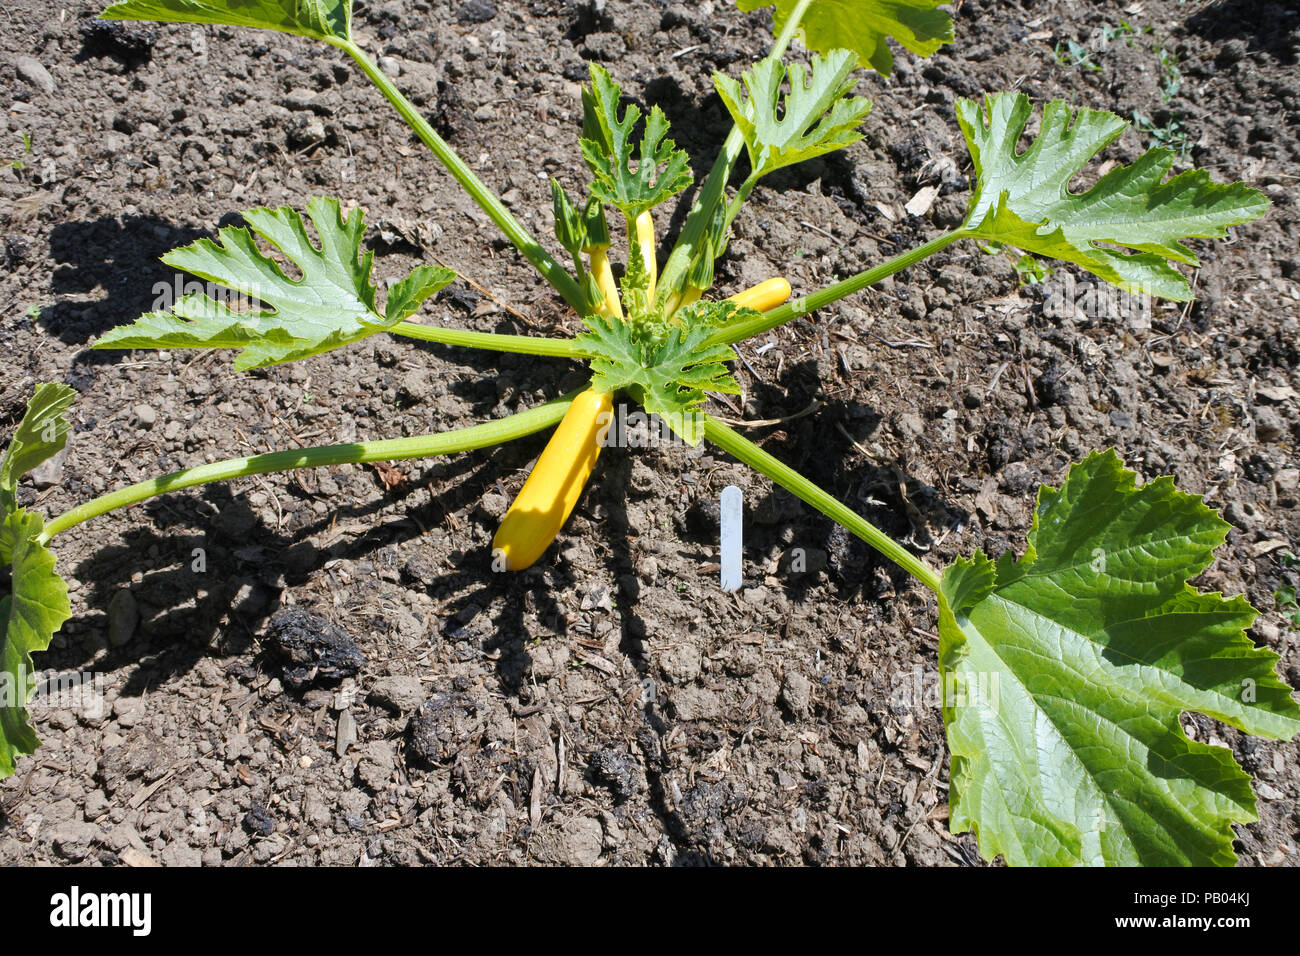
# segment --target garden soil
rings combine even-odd
[[[947,832],[948,760],[936,688],[936,608],[929,594],[836,527],[710,446],[609,450],[561,537],[528,573],[492,573],[489,540],[546,436],[445,459],[298,472],[179,492],[81,525],[54,541],[74,612],[39,665],[89,678],[103,705],[34,707],[42,747],[0,786],[0,864],[199,864],[983,865],[972,838]],[[1245,595],[1262,612],[1249,636],[1281,655],[1280,673],[1300,685],[1300,637],[1274,596],[1298,580],[1287,556],[1300,550],[1300,260],[1296,195],[1300,187],[1300,15],[1294,3],[955,2],[957,42],[925,61],[899,51],[894,75],[862,74],[857,91],[875,102],[861,143],[760,184],[718,274],[722,294],[781,273],[805,293],[913,246],[960,221],[972,172],[953,112],[955,99],[1010,88],[1138,118],[1077,184],[1161,141],[1221,181],[1244,179],[1271,197],[1270,215],[1218,242],[1198,242],[1192,305],[1109,300],[1070,268],[1024,285],[1012,259],[966,244],[741,349],[743,395],[710,405],[758,441],[940,567],[961,554],[1022,552],[1038,483],[1059,483],[1070,461],[1111,446],[1146,479],[1168,474],[1225,514],[1233,529],[1199,586]],[[150,475],[270,449],[426,433],[505,416],[582,383],[582,369],[562,361],[476,353],[382,337],[292,365],[236,375],[229,352],[89,351],[97,337],[173,296],[177,277],[158,256],[239,220],[240,210],[331,195],[365,210],[376,275],[385,281],[437,260],[464,277],[425,306],[420,321],[485,331],[572,335],[580,324],[460,191],[341,53],[301,38],[238,29],[96,23],[92,5],[15,0],[4,8],[0,147],[1,431],[14,427],[36,382],[65,382],[78,391],[67,455],[22,487],[22,501],[50,515]],[[594,59],[640,104],[662,106],[702,175],[729,124],[710,80],[714,69],[735,74],[770,43],[770,13],[741,14],[725,2],[437,0],[360,5],[355,32],[424,113],[537,236],[550,235],[549,176],[582,194],[579,87]],[[1183,720],[1194,739],[1229,746],[1256,781],[1260,822],[1236,830],[1244,865],[1295,865],[1300,857],[1298,744],[1254,740],[1196,714]],[[745,587],[719,591],[717,498],[728,483],[745,491]]]

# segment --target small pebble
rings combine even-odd
[[[46,68],[36,59],[27,56],[17,58],[14,63],[17,75],[26,82],[46,94],[52,94],[56,88],[56,82]]]
[[[157,421],[158,416],[156,410],[146,404],[137,404],[133,410],[136,418],[141,426],[147,428],[151,428]]]
[[[139,613],[137,604],[130,590],[124,588],[116,593],[109,602],[107,609],[108,625],[108,638],[110,646],[120,647],[132,639],[139,621]]]

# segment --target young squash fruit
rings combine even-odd
[[[600,433],[607,429],[612,407],[612,395],[588,389],[575,398],[541,455],[517,497],[507,512],[493,539],[493,556],[504,559],[505,570],[524,570],[533,564],[553,541],[579,499],[600,453]]]
[[[652,302],[654,298],[657,276],[656,244],[653,217],[648,209],[637,217],[635,221],[636,242],[645,265],[649,278],[647,297]]]
[[[759,312],[766,312],[781,305],[791,296],[792,288],[784,277],[774,277],[731,296],[728,301],[735,303],[739,307],[752,309]]]

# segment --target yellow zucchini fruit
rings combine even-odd
[[[654,301],[657,279],[657,253],[653,219],[650,211],[646,210],[637,216],[635,222],[635,229],[637,242],[649,279],[647,299],[650,303]]]
[[[542,555],[561,529],[580,497],[599,455],[601,433],[608,430],[612,406],[612,395],[588,389],[575,399],[555,431],[495,534],[492,545],[494,559],[503,558],[505,569],[516,571],[527,569]]]
[[[693,286],[688,286],[670,305],[668,312],[670,315],[679,310],[687,307],[699,301],[701,297],[701,290]]]
[[[741,307],[753,309],[759,312],[765,312],[780,306],[790,297],[792,290],[787,280],[782,277],[776,277],[765,281],[732,296],[728,300]]]
[[[596,248],[590,251],[590,270],[603,296],[603,301],[597,312],[603,315],[614,318],[623,318],[623,314],[616,281],[605,248]]]

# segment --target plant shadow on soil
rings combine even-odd
[[[128,532],[129,543],[104,546],[79,563],[72,572],[80,579],[95,582],[86,602],[90,608],[106,608],[127,577],[138,571],[145,576],[139,591],[163,600],[140,610],[148,631],[109,651],[95,666],[108,671],[138,663],[164,642],[173,642],[134,674],[122,691],[125,696],[138,696],[150,686],[187,671],[206,655],[234,656],[247,651],[277,608],[283,587],[304,583],[327,559],[357,559],[422,534],[421,528],[433,527],[488,492],[499,476],[522,467],[539,453],[543,436],[533,436],[492,449],[429,463],[423,473],[369,503],[340,509],[293,529],[271,527],[223,484],[204,486],[195,493],[159,496],[143,506],[159,528],[211,526],[216,516],[242,529],[238,535],[187,532],[181,537],[135,528]],[[366,519],[435,481],[447,489],[402,517],[373,526],[343,546],[338,541],[312,555],[311,563],[287,573],[281,558],[289,549],[328,530],[337,518]],[[412,341],[413,348],[464,364],[481,373],[495,372],[495,353],[457,348]],[[53,667],[74,668],[88,662],[97,649],[87,642],[71,640],[53,644],[46,658]],[[519,638],[519,654],[502,654],[511,667],[501,669],[502,685],[516,695],[530,661]],[[456,570],[438,577],[438,590],[464,586],[466,579],[479,579],[479,572]],[[78,356],[77,365],[110,365],[122,359],[119,354],[86,351]],[[461,384],[472,407],[466,414],[479,421],[490,417],[490,405],[474,402],[473,380]],[[83,259],[84,272],[95,275],[104,269],[106,257],[95,253]],[[190,570],[193,548],[203,548],[207,567],[202,574]],[[81,633],[101,625],[75,618],[63,633]],[[262,591],[238,607],[232,602],[246,584]],[[87,388],[95,373],[75,368],[69,374]],[[314,496],[299,482],[297,497],[309,502]],[[559,619],[558,607],[548,598],[551,618]],[[198,589],[210,592],[193,604]],[[521,635],[522,626],[500,630]],[[223,628],[220,622],[229,613],[231,626]],[[140,280],[151,289],[154,276]]]
[[[173,290],[178,273],[160,261],[161,255],[209,234],[198,229],[179,227],[164,219],[150,216],[118,218],[104,217],[95,220],[61,223],[51,231],[49,255],[55,264],[51,289],[62,300],[40,310],[39,324],[65,344],[78,345],[119,325],[130,323],[157,306],[160,285]],[[97,289],[105,291],[105,298],[93,302],[63,297],[87,295]]]
[[[218,515],[241,530],[237,536],[215,530],[208,534],[165,534],[139,528],[129,532],[129,543],[102,547],[72,569],[77,579],[95,582],[85,605],[104,609],[134,571],[145,574],[138,592],[159,600],[140,607],[140,616],[147,629],[95,662],[98,670],[110,671],[136,664],[152,654],[149,666],[137,669],[122,690],[123,696],[136,696],[172,676],[185,673],[207,656],[236,657],[254,646],[269,617],[279,608],[282,589],[306,582],[327,560],[371,558],[383,548],[412,539],[479,497],[504,468],[502,448],[431,465],[424,473],[369,503],[335,510],[295,530],[278,530],[263,520],[240,498],[221,485],[203,487],[197,495],[163,496],[144,505],[150,517],[163,531],[172,526],[201,527]],[[290,549],[328,530],[337,519],[363,520],[428,486],[435,478],[450,490],[398,517],[378,524],[345,542],[341,539],[308,555],[309,560],[286,570],[284,557]],[[97,649],[86,641],[68,641],[48,652],[49,667],[74,669],[88,662]],[[475,572],[456,570],[437,579],[441,588],[481,577]],[[77,618],[68,630],[80,634],[102,626],[99,622]],[[191,569],[194,548],[203,548],[206,567],[202,573]],[[240,606],[233,601],[247,585],[252,590]],[[209,594],[195,602],[196,591],[209,588]]]
[[[1250,50],[1263,50],[1283,64],[1295,63],[1294,30],[1300,23],[1300,10],[1295,3],[1265,2],[1258,0],[1222,0],[1197,11],[1187,18],[1185,25],[1188,30],[1209,40],[1223,40],[1229,38],[1248,39]]]
[[[751,438],[761,445],[780,444],[768,449],[827,489],[880,489],[888,501],[872,504],[865,516],[897,538],[916,532],[896,498],[898,483],[913,481],[892,465],[853,465],[857,452],[850,437],[831,422],[850,422],[873,433],[884,419],[874,408],[831,401],[812,415],[794,420],[779,431],[770,426]],[[784,550],[783,530],[793,525],[797,545],[826,550],[829,570],[838,584],[842,599],[878,604],[910,587],[911,577],[841,527],[775,485],[746,512],[767,517],[760,521],[745,520],[746,552],[752,568],[775,548]],[[674,866],[711,865],[716,862],[709,850],[709,828],[715,825],[720,808],[735,796],[724,786],[706,789],[682,807],[667,790],[673,765],[657,744],[680,720],[665,710],[657,692],[643,698],[641,713],[647,733],[639,734],[650,798],[650,806],[679,849]],[[603,530],[613,552],[610,562],[618,587],[622,650],[645,681],[656,673],[645,644],[646,625],[638,610],[645,596],[634,573],[626,503],[632,499],[627,486],[630,463],[625,457],[613,470],[618,487],[605,497],[609,507]],[[751,382],[750,395],[759,409],[794,409],[815,396],[824,399],[812,361],[787,367],[776,383]],[[717,513],[711,506],[703,515],[693,509],[678,526],[679,539],[697,553],[717,543]],[[784,566],[782,586],[787,599],[796,604],[807,600],[818,583],[818,574],[790,574]],[[937,490],[922,488],[936,498],[948,521],[969,520],[969,516],[938,498]]]
[[[616,582],[618,610],[619,648],[636,670],[643,688],[650,687],[654,671],[646,647],[647,624],[639,611],[644,595],[634,573],[634,559],[628,511],[631,458],[625,454],[609,467],[601,490],[606,506],[603,535],[610,548],[609,561]],[[645,726],[638,734],[645,757],[644,771],[649,793],[650,809],[682,850],[674,860],[677,866],[707,865],[713,861],[707,852],[689,848],[707,845],[707,837],[692,832],[691,821],[672,804],[665,778],[670,768],[658,744],[675,724],[662,713],[657,692],[643,692],[640,713]]]
[[[858,401],[829,401],[814,362],[808,361],[788,367],[774,384],[751,379],[749,391],[753,403],[778,418],[793,412],[796,416],[748,437],[860,514],[890,536],[922,554],[931,542],[929,528],[968,525],[971,516],[953,503],[939,490],[911,476],[902,461],[865,460],[861,444],[872,440],[886,419],[878,409]],[[843,600],[879,601],[906,588],[911,577],[847,530],[776,485],[755,507],[759,528],[746,530],[751,544],[763,554],[775,546],[823,549]],[[817,583],[817,575],[790,573],[783,565],[783,588],[792,601],[805,601]],[[800,527],[795,540],[787,546],[779,540],[784,524],[794,522]],[[798,411],[816,402],[823,403],[810,415],[798,416]]]

